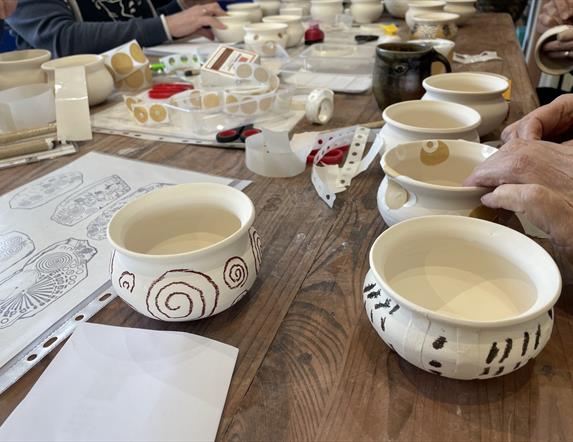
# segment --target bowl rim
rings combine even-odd
[[[562,278],[556,263],[546,250],[530,238],[508,227],[480,219],[454,215],[429,215],[409,219],[398,223],[390,227],[380,234],[374,242],[369,251],[369,262],[370,270],[377,283],[396,300],[411,310],[429,319],[444,323],[473,328],[488,328],[486,329],[505,327],[526,322],[540,316],[555,305],[560,295],[562,287]],[[409,224],[433,222],[435,220],[444,227],[450,221],[461,223],[487,225],[505,233],[528,243],[531,248],[537,249],[546,260],[547,265],[553,268],[553,282],[555,286],[555,292],[549,296],[546,302],[533,309],[534,303],[524,314],[500,320],[478,321],[456,317],[439,313],[421,306],[400,295],[382,278],[374,264],[374,252],[389,235]]]
[[[58,58],[44,62],[41,66],[41,69],[45,71],[55,71],[58,67],[57,65],[61,62],[76,60],[83,58],[89,59],[93,59],[86,63],[74,64],[62,66],[63,67],[81,66],[85,66],[86,68],[94,66],[100,63],[103,63],[104,59],[102,55],[96,54],[77,54],[74,55]]]
[[[444,0],[416,0],[412,1],[409,1],[408,4],[409,8],[415,8],[419,7],[424,8],[431,8],[442,7],[446,6],[446,1]]]
[[[428,77],[423,80],[423,86],[426,91],[444,94],[452,94],[468,96],[493,95],[500,95],[509,88],[509,82],[501,76],[493,75],[489,75],[485,73],[477,72],[453,72],[451,73],[447,73],[439,74]],[[472,77],[477,78],[486,78],[488,77],[499,84],[490,90],[482,92],[478,91],[458,91],[451,89],[444,89],[434,85],[431,83],[447,78],[451,79],[458,78],[467,78],[471,79]]]
[[[227,5],[227,9],[234,12],[248,10],[261,9],[261,8],[260,4],[251,2],[245,2],[241,3],[236,3]]]
[[[416,13],[412,14],[412,20],[415,22],[432,24],[433,23],[446,23],[453,22],[459,19],[461,15],[447,12],[423,11]]]
[[[129,257],[147,262],[152,262],[163,261],[167,259],[192,258],[212,253],[220,250],[228,246],[233,243],[249,231],[254,222],[255,214],[255,208],[253,202],[244,192],[229,185],[225,184],[209,182],[197,182],[195,183],[187,183],[177,184],[157,189],[129,202],[119,209],[113,216],[109,222],[106,231],[107,238],[113,249],[122,254]],[[208,188],[231,193],[238,199],[247,205],[249,213],[247,221],[238,229],[230,235],[215,244],[199,249],[173,254],[152,254],[137,252],[128,249],[118,244],[112,236],[111,231],[113,225],[121,215],[120,214],[135,205],[157,197],[159,193],[166,193],[181,192],[183,188],[187,189],[198,190]]]
[[[7,66],[14,66],[16,65],[36,62],[46,62],[50,61],[52,55],[49,50],[31,48],[33,49],[25,49],[7,52],[0,55],[0,66],[4,65]],[[31,57],[22,59],[14,60],[2,60],[2,55],[15,54],[13,53],[32,52],[36,54]]]
[[[280,15],[275,15],[263,17],[262,22],[265,23],[282,23],[289,24],[299,22],[303,23],[302,22],[302,17],[300,16],[287,14],[283,15],[278,14]]]
[[[288,23],[268,22],[259,22],[257,23],[244,24],[244,30],[248,32],[267,31],[282,31],[288,29]]]

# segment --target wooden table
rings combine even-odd
[[[316,195],[307,173],[292,179],[269,179],[251,174],[243,164],[243,152],[138,140],[96,134],[94,141],[82,146],[82,153],[93,150],[117,154],[121,149],[135,148],[125,156],[167,165],[255,181],[245,190],[254,202],[258,213],[255,223],[265,243],[262,273],[249,296],[232,308],[212,318],[190,323],[171,324],[151,320],[135,312],[118,298],[92,319],[97,323],[162,330],[181,330],[206,336],[238,347],[240,352],[219,431],[220,440],[280,440],[295,439],[344,440],[430,440],[481,441],[566,439],[573,437],[573,376],[573,305],[565,298],[573,293],[571,287],[566,287],[557,312],[556,328],[548,346],[536,360],[517,372],[489,381],[453,381],[425,373],[402,360],[383,343],[369,323],[362,305],[362,282],[368,267],[368,248],[385,227],[376,207],[376,192],[383,175],[377,164],[353,181],[351,188],[340,196],[331,210]],[[485,70],[503,74],[513,79],[511,122],[535,108],[537,104],[509,15],[486,14],[475,17],[458,35],[457,51],[476,54],[484,50],[497,50],[504,60],[466,66],[456,65],[456,70]],[[329,127],[335,128],[379,119],[379,112],[372,96],[336,96],[336,115]],[[0,423],[17,406],[55,355],[56,350],[0,397]],[[75,157],[0,172],[0,192],[6,192],[68,163]],[[299,130],[317,129],[303,122]]]

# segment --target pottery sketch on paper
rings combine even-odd
[[[91,246],[88,241],[71,238],[52,245],[39,252],[27,261],[24,266],[7,278],[0,282],[0,329],[13,325],[17,320],[32,317],[66,294],[70,290],[76,286],[88,276],[88,262],[97,254],[97,249]]]
[[[9,204],[12,209],[33,209],[42,206],[75,189],[83,184],[83,174],[80,172],[66,172],[64,173],[51,176],[38,180],[24,187],[11,198]]]
[[[13,266],[29,256],[35,249],[34,243],[28,235],[24,233],[16,231],[12,231],[0,235],[0,279],[2,279],[2,274]]]
[[[542,351],[551,336],[553,324],[553,307],[561,291],[561,278],[556,264],[543,248],[527,237],[509,228],[478,219],[455,216],[428,216],[409,220],[391,227],[378,237],[370,251],[370,269],[363,284],[363,299],[368,320],[387,345],[407,361],[425,371],[454,379],[486,379],[510,373],[525,365]]]
[[[83,188],[78,191],[61,202],[56,208],[51,217],[52,220],[59,224],[67,226],[73,226],[91,216],[126,194],[131,190],[130,186],[121,178],[116,175],[112,175]]]

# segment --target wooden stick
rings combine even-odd
[[[39,139],[35,140],[26,141],[19,143],[10,144],[0,147],[0,159],[10,158],[25,155],[41,152],[49,150],[53,147],[54,139]]]
[[[28,138],[55,133],[56,131],[56,124],[54,123],[48,124],[50,125],[35,128],[1,134],[0,135],[0,147],[4,144],[11,143]]]

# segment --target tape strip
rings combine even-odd
[[[363,127],[357,127],[353,138],[344,164],[340,170],[336,183],[336,187],[346,187],[350,186],[352,178],[357,174],[364,152],[368,139],[370,129]]]
[[[123,79],[115,82],[115,88],[119,91],[136,92],[145,89],[149,89],[153,84],[153,75],[152,71],[149,66],[149,62],[145,66],[129,75]]]
[[[57,136],[60,141],[75,141],[92,140],[92,134],[85,71],[84,66],[74,66],[72,67],[59,68],[55,70],[55,104],[57,128]]]
[[[142,69],[149,64],[149,62],[139,44],[135,39],[127,43],[110,50],[102,54],[105,63],[114,78],[116,82],[126,78],[135,72]]]
[[[169,123],[170,121],[168,109],[166,107],[163,102],[151,102],[145,101],[137,97],[124,97],[124,101],[130,113],[135,121],[142,126],[157,126]]]
[[[334,91],[327,89],[315,89],[309,94],[305,109],[305,115],[308,121],[319,124],[327,124],[332,119],[334,111]]]

